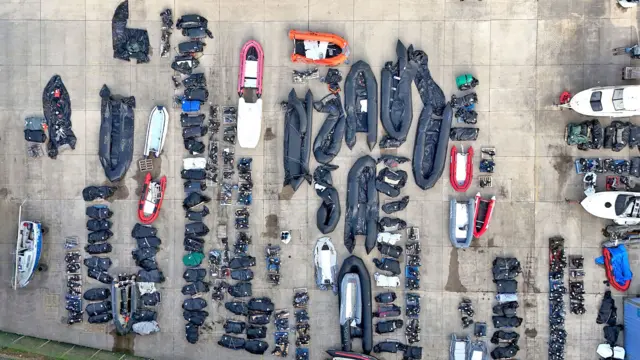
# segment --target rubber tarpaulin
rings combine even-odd
[[[108,179],[113,182],[121,180],[126,173],[131,163],[133,155],[134,135],[134,116],[135,100],[134,96],[126,97],[112,96],[108,87],[104,84],[100,92],[101,102],[101,119],[99,153],[99,158]]]
[[[629,288],[633,275],[631,271],[627,251],[625,245],[618,245],[620,246],[609,248],[603,248],[603,256],[597,258],[596,263],[605,266],[606,275],[608,280],[615,289],[622,292],[626,291]]]
[[[346,122],[346,115],[343,109],[342,103],[338,94],[330,94],[313,104],[316,111],[328,114],[313,143],[313,151],[315,159],[320,163],[326,164],[330,162],[340,151],[345,130]]]
[[[345,141],[350,150],[356,144],[356,132],[367,132],[367,141],[370,151],[374,148],[377,142],[378,107],[377,88],[377,82],[370,65],[361,60],[352,66],[345,80],[345,99],[344,103],[347,117],[346,120]]]
[[[304,180],[311,182],[311,176],[309,170],[309,162],[311,147],[313,102],[313,96],[310,90],[306,93],[304,102],[297,98],[295,89],[291,89],[286,107],[285,122],[284,151],[284,169],[285,173],[284,186],[291,185],[294,191],[298,189]]]
[[[363,156],[355,162],[348,175],[347,202],[345,220],[344,243],[350,253],[355,247],[355,235],[365,235],[365,248],[368,254],[375,246],[377,235],[378,206],[379,204],[378,192],[376,188],[376,162],[371,156]]]
[[[55,74],[49,81],[45,87],[43,93],[43,112],[48,128],[49,135],[48,154],[49,158],[56,158],[60,148],[67,147],[75,149],[77,139],[72,129],[71,116],[72,111],[71,108],[70,96],[60,76]]]
[[[323,234],[327,234],[333,231],[339,222],[341,211],[338,192],[333,184],[331,172],[339,167],[333,165],[322,165],[317,167],[313,176],[316,194],[322,199],[322,203],[317,211],[316,222],[318,228]]]
[[[396,48],[397,60],[395,64],[391,62],[387,62],[381,72],[380,107],[380,116],[383,127],[387,133],[380,142],[380,147],[384,148],[389,147],[397,147],[406,141],[406,138],[412,122],[412,83],[416,74],[417,69],[417,65],[414,60],[409,61],[406,47],[402,42],[398,40]],[[393,142],[395,146],[390,146]]]
[[[148,34],[146,30],[140,29],[127,28],[127,23],[129,16],[128,0],[126,0],[119,4],[114,13],[112,20],[112,43],[114,54],[114,58],[130,61],[132,58],[137,60],[137,63],[146,63],[150,61],[149,55],[150,45]]]

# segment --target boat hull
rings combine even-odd
[[[454,190],[458,192],[464,192],[468,190],[472,182],[473,174],[473,149],[471,146],[466,153],[458,151],[457,146],[453,145],[451,150],[450,173],[450,183]]]
[[[166,139],[168,118],[168,112],[164,106],[155,106],[152,110],[149,116],[149,120],[147,130],[145,146],[143,156],[148,157],[151,155],[159,157],[162,151]]]
[[[473,220],[474,215],[475,199],[470,199],[465,202],[459,202],[454,199],[450,200],[450,218],[449,235],[452,245],[457,248],[465,248],[469,247],[473,237],[473,229],[474,225]]]
[[[621,225],[628,224],[636,224],[640,223],[640,218],[631,218],[617,215],[615,209],[616,199],[621,195],[640,197],[640,193],[626,192],[607,191],[605,192],[599,192],[585,198],[581,203],[582,207],[589,213],[597,217],[612,220],[616,223]]]
[[[19,233],[16,248],[16,252],[13,287],[14,289],[23,288],[27,286],[32,279],[38,266],[41,256],[43,244],[42,228],[41,224],[27,221],[19,221]],[[27,245],[21,240],[22,231],[27,231],[24,226],[33,226],[33,242]]]
[[[291,61],[304,63],[328,66],[337,66],[345,62],[349,55],[349,49],[347,41],[341,37],[335,34],[304,31],[289,30],[289,38],[294,41],[298,40],[320,41],[331,43],[336,45],[342,49],[342,53],[334,57],[318,59],[312,59],[296,53],[294,45],[294,51],[291,56]]]
[[[158,217],[162,204],[166,187],[166,176],[161,177],[159,181],[152,181],[150,173],[147,173],[141,196],[139,203],[138,215],[140,222],[146,225],[153,223]]]
[[[258,99],[255,103],[247,103],[244,98],[239,98],[238,109],[237,126],[238,130],[237,135],[238,145],[243,148],[256,148],[259,142],[261,133],[262,113],[262,99]]]
[[[479,193],[475,196],[475,204],[473,224],[474,224],[473,235],[476,238],[480,238],[487,230],[490,223],[492,217],[496,199],[494,195],[490,200],[482,199]],[[486,206],[486,211],[482,215],[481,209]]]
[[[314,257],[316,280],[318,287],[323,290],[327,290],[330,288],[336,292],[337,288],[336,286],[337,268],[336,250],[329,237],[323,237],[318,240],[314,249]],[[328,248],[323,250],[324,246]]]

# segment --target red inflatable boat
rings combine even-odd
[[[303,31],[289,30],[289,37],[294,43],[293,53],[291,56],[291,62],[299,62],[319,65],[332,66],[338,66],[346,61],[350,52],[347,41],[341,37],[334,34]]]
[[[151,177],[151,173],[147,173],[141,196],[139,203],[138,216],[141,223],[146,225],[150,224],[156,220],[159,214],[160,209],[162,205],[166,184],[166,176],[161,177],[159,181],[152,181]]]
[[[473,234],[474,238],[479,238],[487,231],[493,212],[496,199],[494,195],[490,200],[481,198],[480,193],[477,193],[475,197],[474,223]]]
[[[451,185],[456,192],[464,192],[469,189],[473,178],[473,148],[469,147],[467,153],[462,152],[458,152],[456,146],[454,145],[451,150],[450,169],[450,179]]]

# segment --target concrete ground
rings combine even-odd
[[[235,105],[238,57],[241,45],[250,38],[260,41],[265,49],[264,136],[256,150],[236,152],[254,157],[254,201],[251,220],[254,243],[251,252],[259,258],[253,294],[270,296],[278,306],[291,308],[292,288],[307,287],[311,289],[312,359],[323,359],[323,350],[339,346],[337,296],[314,289],[312,246],[320,235],[313,218],[320,202],[311,186],[304,185],[294,194],[282,188],[283,115],[278,106],[292,87],[291,72],[290,53],[289,29],[330,31],[344,36],[350,43],[352,61],[366,60],[378,75],[385,61],[394,60],[396,39],[428,52],[432,74],[448,96],[453,93],[455,76],[470,71],[480,80],[478,105],[480,136],[473,146],[496,146],[498,154],[493,188],[481,191],[486,196],[495,195],[498,201],[490,230],[468,250],[453,250],[448,239],[448,199],[472,197],[478,189],[477,180],[465,195],[453,193],[445,174],[435,188],[421,192],[411,178],[403,193],[411,196],[410,206],[398,215],[422,230],[422,342],[425,359],[447,359],[450,333],[467,334],[461,327],[456,305],[463,296],[473,299],[477,321],[490,321],[493,294],[490,268],[493,257],[508,254],[519,258],[525,270],[519,284],[522,318],[519,359],[546,358],[548,329],[547,238],[560,234],[566,239],[567,253],[586,256],[586,315],[567,315],[567,359],[593,359],[595,346],[602,340],[601,328],[594,323],[603,287],[604,271],[592,264],[598,253],[603,223],[564,199],[581,199],[581,179],[573,171],[572,159],[583,154],[563,143],[564,125],[582,117],[571,111],[558,111],[552,104],[563,89],[575,92],[596,85],[622,84],[620,72],[630,59],[610,56],[611,48],[637,43],[636,10],[622,11],[613,0],[367,0],[175,0],[130,0],[131,26],[148,29],[154,53],[150,64],[130,64],[112,58],[110,21],[118,0],[1,0],[0,5],[0,117],[4,132],[0,136],[0,276],[5,285],[0,291],[0,329],[18,333],[158,359],[234,358],[250,356],[220,348],[215,344],[222,333],[221,324],[230,313],[209,304],[210,323],[196,346],[184,340],[184,321],[181,316],[183,209],[179,173],[184,155],[176,111],[172,111],[171,129],[163,155],[156,166],[169,182],[162,211],[156,224],[164,245],[157,258],[166,276],[158,318],[163,332],[147,337],[117,338],[110,327],[85,324],[64,325],[64,236],[86,237],[84,207],[80,192],[85,186],[106,183],[97,155],[100,114],[98,91],[106,83],[116,94],[136,96],[135,155],[141,155],[149,110],[156,104],[170,104],[173,91],[169,58],[159,58],[160,11],[169,6],[177,16],[194,11],[208,18],[215,39],[208,41],[201,68],[206,72],[213,103]],[[71,95],[73,128],[79,140],[76,150],[62,153],[57,159],[27,159],[22,134],[23,118],[42,113],[41,95],[44,85],[53,74],[60,74]],[[38,274],[28,288],[17,291],[9,289],[18,205],[27,198],[25,217],[42,220],[50,228],[44,256],[50,272]],[[129,234],[135,222],[141,177],[133,163],[111,207],[114,211],[113,273],[137,270],[129,253],[135,245]],[[263,250],[283,229],[291,229],[294,240],[284,247],[282,285],[272,289],[265,281]],[[356,158],[369,153],[361,134],[353,151],[343,147],[335,162],[341,168],[332,175],[345,207],[347,172]],[[342,260],[345,256],[342,221],[331,235]],[[589,155],[624,158],[637,153],[600,150]],[[325,86],[314,80],[308,86],[318,99],[327,93]],[[217,205],[206,223],[213,229],[221,217]],[[636,250],[629,252],[634,271],[640,272],[640,256]],[[412,156],[412,134],[397,154]],[[313,126],[315,134],[325,117],[316,112]],[[213,234],[207,237],[207,248],[220,247]],[[414,119],[422,107],[414,90]],[[364,255],[363,240],[359,238],[355,254]],[[294,85],[301,97],[308,85]],[[382,354],[383,359],[400,359],[402,355]],[[639,293],[640,287],[636,281],[628,294]],[[98,285],[85,276],[85,287]],[[181,37],[177,33],[172,38],[174,46]],[[340,67],[346,76],[349,66]],[[268,341],[273,344],[271,328]]]

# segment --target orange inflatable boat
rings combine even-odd
[[[291,57],[292,62],[299,62],[311,64],[330,66],[338,66],[346,61],[350,53],[347,41],[340,37],[334,34],[303,31],[289,30],[289,38],[293,40],[294,44],[294,48]]]

